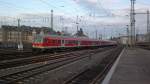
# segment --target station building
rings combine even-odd
[[[40,34],[42,32],[45,34],[52,34],[57,33],[50,28],[46,27],[36,27],[24,26],[20,26],[20,28],[19,28],[16,26],[3,25],[2,27],[1,25],[0,32],[0,47],[3,48],[16,48],[18,43],[19,43],[21,40],[24,46],[25,44],[25,47],[29,47],[30,46],[31,48],[31,42],[32,44],[34,34]]]

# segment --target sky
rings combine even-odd
[[[19,18],[23,19],[21,23],[25,25],[38,26],[50,26],[49,24],[50,12],[52,8],[54,11],[54,25],[56,30],[60,30],[67,26],[68,30],[68,31],[72,33],[76,31],[76,26],[75,21],[76,23],[76,17],[79,16],[80,18],[80,22],[79,26],[85,29],[83,29],[86,33],[87,34],[91,36],[95,30],[98,30],[100,34],[103,34],[106,38],[111,36],[115,36],[121,34],[125,34],[126,32],[126,25],[129,24],[129,16],[128,18],[130,5],[130,0],[0,0],[0,17],[1,15],[0,22],[2,24],[7,24],[9,21],[9,24],[16,24],[16,20],[13,18]],[[150,0],[136,0],[136,6],[135,4],[136,12],[145,12],[146,10],[150,8]],[[140,31],[140,33],[144,33],[146,29],[146,24],[144,24],[147,18],[143,15],[138,15],[136,16],[137,20],[137,24],[136,25],[138,26],[137,31]],[[142,23],[143,25],[139,25]]]

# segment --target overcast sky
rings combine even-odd
[[[76,30],[76,25],[75,23],[77,14],[79,16],[80,16],[81,21],[80,23],[80,27],[84,28],[85,32],[90,35],[97,29],[99,33],[104,35],[106,37],[115,36],[121,34],[125,34],[126,28],[126,26],[129,22],[129,17],[126,15],[129,15],[130,1],[131,0],[0,0],[0,16],[4,16],[15,17],[23,18],[26,20],[22,21],[22,24],[36,26],[49,26],[50,10],[53,9],[54,11],[55,20],[54,21],[56,30],[61,30],[62,24],[64,28],[65,27],[68,27],[68,31],[74,33]],[[136,0],[136,12],[144,12],[148,9],[150,8],[150,0]],[[137,31],[140,31],[140,33],[144,33],[146,29],[146,17],[143,15],[138,15],[137,17],[136,15],[137,21]],[[7,22],[5,18],[1,18],[1,24],[6,24]],[[10,24],[14,24],[16,23],[13,18],[13,20],[9,20]],[[39,17],[41,18],[43,19],[39,19]],[[142,23],[142,25],[139,24]]]

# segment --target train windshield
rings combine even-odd
[[[43,42],[43,37],[39,35],[38,35],[34,37],[34,42],[41,43]]]

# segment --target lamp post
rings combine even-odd
[[[53,31],[53,10],[51,10],[51,28]]]

